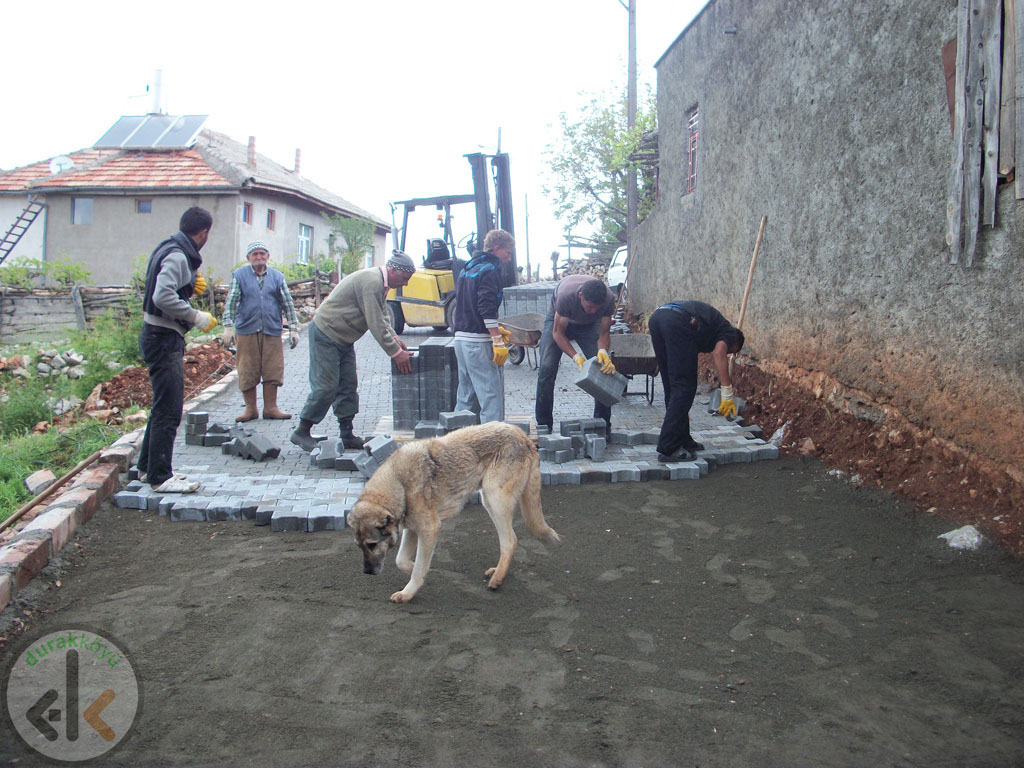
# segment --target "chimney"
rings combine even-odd
[[[294,168],[293,173],[297,175],[300,173],[301,157],[301,149],[297,148],[295,152]]]
[[[154,76],[153,93],[152,114],[162,114],[162,107],[161,103],[162,99],[162,69],[157,69]]]
[[[247,166],[255,169],[256,163],[255,140],[255,136],[249,136],[247,156]]]

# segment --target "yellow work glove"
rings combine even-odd
[[[206,292],[207,288],[207,282],[201,274],[198,274],[195,282],[193,286],[193,295],[200,296]]]
[[[582,353],[578,353],[574,356],[573,360],[577,365],[580,371],[582,372],[586,359]]]
[[[599,349],[597,355],[597,360],[600,365],[600,369],[603,374],[614,374],[616,371],[615,367],[607,351],[603,349]]]
[[[200,310],[197,314],[197,318],[195,326],[205,333],[210,332],[217,324],[217,319],[209,313]]]
[[[721,415],[731,420],[737,416],[737,409],[733,397],[733,390],[732,386],[721,386],[721,402],[717,412]]]
[[[504,365],[508,361],[509,351],[504,340],[504,339],[492,337],[493,361],[494,364],[500,366]]]
[[[511,332],[503,327],[499,326],[498,330],[502,337],[506,345],[510,343],[511,337]]]

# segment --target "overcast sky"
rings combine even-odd
[[[163,110],[170,114],[209,114],[207,125],[243,143],[255,135],[257,151],[290,169],[296,148],[302,149],[301,174],[390,222],[389,200],[473,192],[467,152],[495,152],[501,129],[501,149],[510,155],[518,260],[522,266],[527,257],[526,213],[529,208],[529,258],[549,273],[549,253],[564,243],[564,225],[554,219],[552,201],[541,193],[546,171],[543,149],[558,139],[558,113],[574,113],[591,95],[626,86],[627,12],[618,0],[367,0],[225,3],[51,2],[4,4],[5,36],[0,93],[6,106],[0,126],[0,168],[8,169],[90,146],[122,115],[150,112],[154,99],[145,91],[162,69]],[[641,83],[655,84],[653,65],[704,4],[706,0],[637,0],[638,71]],[[460,207],[456,235],[473,230],[472,207]],[[412,237],[406,247],[419,260],[423,240]]]

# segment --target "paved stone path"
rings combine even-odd
[[[286,381],[279,394],[279,406],[294,417],[289,421],[255,420],[244,425],[280,449],[279,455],[262,463],[223,453],[221,448],[187,444],[184,419],[175,444],[175,470],[204,483],[199,492],[185,496],[154,497],[147,486],[135,482],[114,497],[119,506],[154,510],[178,520],[254,519],[258,524],[271,523],[276,530],[319,530],[343,527],[345,514],[359,495],[365,479],[358,473],[311,466],[310,456],[288,440],[308,393],[307,364],[307,334],[303,330],[296,350],[285,349]],[[603,462],[577,458],[563,463],[541,462],[544,484],[639,481],[650,479],[697,479],[720,463],[778,458],[778,451],[752,431],[707,412],[708,396],[699,396],[690,413],[693,436],[708,447],[694,462],[658,464],[654,443],[665,412],[660,381],[655,381],[654,403],[649,404],[644,393],[645,376],[637,376],[630,382],[625,402],[613,408],[611,435]],[[375,435],[382,420],[391,418],[391,362],[368,334],[357,343],[360,411],[354,422],[357,435]],[[569,360],[563,360],[556,383],[554,416],[558,430],[558,421],[591,417],[594,400],[572,383],[577,371]],[[506,417],[533,416],[537,372],[526,363],[505,366]],[[210,422],[231,426],[243,407],[233,374],[200,403],[190,403],[188,410],[208,412]],[[435,334],[429,329],[410,329],[401,337],[411,349]],[[330,412],[315,432],[338,438],[337,424]]]

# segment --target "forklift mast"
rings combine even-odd
[[[477,250],[482,248],[484,234],[493,229],[502,229],[514,236],[514,223],[508,153],[500,153],[493,155],[485,155],[481,153],[474,153],[466,155],[472,169],[476,212]],[[518,279],[518,273],[515,252],[513,252],[512,260],[502,268],[503,285],[508,286],[516,285]],[[493,215],[490,204],[489,191],[492,182],[495,190],[495,203]],[[488,179],[487,159],[490,159],[491,171]]]

